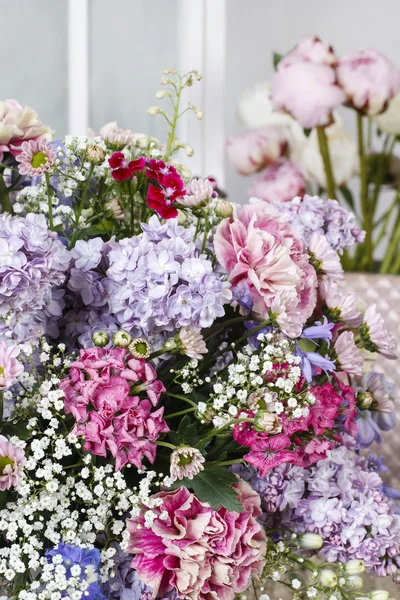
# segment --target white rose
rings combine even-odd
[[[325,129],[328,140],[328,144],[334,177],[337,185],[345,185],[357,173],[358,167],[358,163],[357,146],[355,141],[352,137],[344,128],[338,116],[335,114],[335,123]],[[324,166],[321,154],[319,148],[317,132],[314,128],[307,138],[294,147],[292,155],[292,159],[302,172],[305,178],[314,182],[323,188],[327,188]]]
[[[386,111],[373,119],[377,125],[383,132],[391,134],[400,134],[400,93],[398,93],[391,101]]]
[[[259,82],[241,94],[238,104],[238,115],[242,123],[248,128],[255,129],[270,125],[278,126],[283,128],[287,140],[291,146],[302,141],[305,137],[302,127],[287,113],[281,112],[274,107],[271,97],[271,84],[268,82]]]

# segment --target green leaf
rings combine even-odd
[[[169,437],[173,444],[178,445],[182,444],[186,444],[191,446],[195,446],[200,440],[203,436],[199,434],[198,427],[198,422],[192,422],[189,415],[185,415],[181,421],[176,432],[170,432]]]
[[[21,421],[15,422],[7,421],[2,423],[1,433],[7,434],[9,437],[16,436],[23,440],[26,440],[32,437],[32,432],[27,429],[25,421]]]
[[[228,471],[226,467],[213,465],[208,468],[206,464],[204,471],[200,472],[191,480],[186,478],[175,483],[174,488],[182,486],[192,489],[197,498],[204,502],[208,502],[213,509],[217,510],[222,506],[230,511],[243,512],[243,507],[237,499],[236,493],[232,485],[237,482],[236,476],[232,473]]]
[[[99,235],[105,235],[108,233],[112,231],[116,224],[112,221],[102,221],[102,223],[97,225],[94,225],[84,230],[84,234],[89,237]]]
[[[273,64],[275,71],[277,68],[278,64],[281,60],[283,57],[283,55],[274,52],[273,55]]]
[[[298,342],[299,347],[305,352],[314,352],[316,348],[316,343],[306,338],[301,338]]]
[[[8,500],[8,492],[6,491],[0,491],[0,509],[2,509],[5,507]]]

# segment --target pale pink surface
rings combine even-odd
[[[335,66],[338,60],[332,47],[327,43],[315,36],[303,37],[291,52],[283,58],[283,61],[292,57],[299,57],[317,64],[326,64],[330,66]]]
[[[245,481],[239,480],[234,486],[244,510],[240,514],[220,507],[217,512],[206,503],[201,502],[184,487],[172,492],[161,492],[154,497],[163,499],[162,506],[153,509],[157,516],[150,529],[145,526],[143,512],[136,518],[128,520],[128,528],[130,535],[128,551],[135,555],[131,565],[138,571],[139,576],[145,583],[153,588],[154,595],[161,595],[176,587],[179,596],[197,600],[233,600],[236,594],[243,592],[249,585],[250,577],[260,575],[263,563],[263,556],[266,549],[265,534],[257,519],[261,514],[260,498]],[[165,519],[159,518],[164,511],[168,514]]]
[[[245,206],[238,215],[221,222],[217,229],[214,241],[217,258],[228,274],[228,278],[232,285],[244,284],[248,286],[254,304],[253,311],[258,318],[265,319],[276,295],[285,292],[291,296],[295,295],[296,307],[304,322],[311,316],[316,302],[316,290],[317,282],[315,270],[310,264],[302,243],[287,224],[279,222],[271,213],[269,206],[263,202]]]
[[[342,57],[337,68],[338,81],[346,94],[349,101],[358,109],[363,111],[372,116],[383,112],[387,107],[389,102],[400,89],[400,72],[383,54],[371,49],[363,49],[355,52],[349,53]]]

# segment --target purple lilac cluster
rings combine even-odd
[[[21,343],[39,338],[45,332],[51,335],[57,335],[57,320],[61,317],[64,305],[64,291],[58,288],[64,283],[70,260],[70,254],[57,237],[56,233],[49,230],[44,216],[31,213],[24,217],[14,217],[4,214],[0,214],[0,320],[0,338],[8,331],[12,331],[12,338]]]
[[[242,466],[234,470],[242,477],[261,495],[266,527],[285,526],[299,534],[311,532],[320,534],[324,540],[320,553],[330,562],[340,561],[345,562],[351,559],[361,559],[365,561],[367,570],[375,572],[379,577],[396,573],[400,566],[400,519],[393,499],[399,499],[399,493],[385,485],[377,471],[383,471],[382,461],[361,457],[344,445],[331,451],[329,457],[306,469],[282,464],[261,479],[255,471]]]
[[[114,565],[114,574],[103,586],[102,592],[107,600],[152,600],[153,596],[152,589],[142,582],[138,576],[137,572],[131,567],[132,557],[126,553],[115,543],[114,545],[116,552],[113,557]],[[168,595],[161,600],[177,600],[177,594],[175,590]]]
[[[231,298],[229,283],[222,281],[220,276],[213,272],[212,264],[205,254],[201,254],[193,241],[193,231],[179,226],[177,219],[171,219],[162,225],[157,216],[152,216],[147,224],[142,224],[143,233],[136,237],[125,239],[114,245],[109,254],[109,267],[107,271],[108,300],[110,311],[122,327],[130,332],[135,328],[140,328],[146,336],[151,331],[171,331],[183,327],[207,328],[211,326],[215,319],[224,315],[224,306]]]
[[[357,226],[354,214],[339,205],[336,200],[326,200],[322,199],[317,196],[311,196],[306,194],[303,198],[297,197],[290,201],[278,204],[279,214],[284,221],[289,222],[302,240],[307,246],[313,232],[317,232],[325,235],[330,245],[335,251],[340,252],[356,243],[362,242],[365,236],[365,232],[360,230]]]

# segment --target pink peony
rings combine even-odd
[[[291,201],[295,196],[303,196],[306,188],[306,182],[300,170],[289,160],[283,159],[268,167],[260,176],[258,176],[250,187],[248,192],[250,197],[254,197],[270,203]]]
[[[24,141],[32,140],[37,141],[41,140],[46,141],[51,141],[51,130],[40,121],[38,115],[32,108],[22,105],[15,100],[11,100],[0,101],[0,160],[3,160],[3,152],[9,152],[16,157],[21,151],[21,146]]]
[[[24,366],[16,358],[19,354],[20,350],[18,346],[12,345],[8,345],[4,342],[0,340],[0,390],[4,390],[7,389],[16,382],[16,378],[24,371]]]
[[[226,148],[228,156],[233,165],[238,172],[243,175],[248,175],[259,171],[268,165],[274,162],[283,155],[287,147],[287,143],[282,128],[275,126],[268,126],[260,129],[251,130],[239,136],[231,136],[227,139]]]
[[[326,64],[313,62],[297,56],[290,56],[278,63],[278,69],[274,75],[272,82],[272,98],[275,106],[289,112],[305,128],[312,128],[319,125],[328,125],[332,119],[332,111],[345,102],[345,94],[336,83],[336,75],[334,69]]]
[[[23,467],[25,465],[26,461],[25,455],[23,449],[14,445],[10,442],[2,435],[0,435],[0,491],[4,491],[9,489],[18,485]]]
[[[386,109],[390,101],[400,89],[400,72],[385,56],[374,50],[364,49],[346,55],[342,57],[337,68],[338,81],[346,94],[349,101],[355,108],[371,116],[379,114]]]
[[[228,274],[228,278],[233,286],[247,286],[253,302],[253,312],[259,319],[265,319],[268,315],[276,294],[287,293],[289,297],[295,296],[295,306],[304,322],[311,316],[316,302],[316,288],[317,282],[315,270],[309,263],[302,243],[287,224],[281,222],[271,214],[271,210],[267,204],[261,202],[243,207],[239,215],[222,221],[216,231],[214,242],[217,258]]]
[[[249,586],[251,576],[260,576],[266,547],[265,534],[257,519],[261,516],[260,497],[240,478],[234,486],[243,509],[240,514],[221,507],[217,512],[183,487],[174,491],[157,493],[153,498],[163,502],[152,511],[157,515],[151,527],[146,526],[144,514],[148,510],[144,507],[139,516],[128,520],[129,541],[128,552],[135,555],[131,566],[137,570],[141,580],[153,588],[154,597],[166,594],[175,587],[179,597],[195,600],[232,600]]]
[[[131,359],[129,351],[123,348],[106,349],[96,348],[81,350],[79,359],[71,364],[69,376],[60,382],[60,387],[65,393],[65,414],[72,414],[76,421],[73,433],[85,437],[84,448],[93,454],[106,457],[109,450],[115,459],[117,471],[127,463],[131,463],[141,470],[143,457],[154,463],[156,452],[155,442],[160,434],[170,430],[163,419],[164,407],[152,412],[152,407],[157,405],[160,395],[165,389],[153,368],[143,360]],[[138,395],[145,393],[144,400]]]
[[[331,66],[335,66],[338,60],[332,47],[318,37],[303,37],[293,50],[282,59],[283,62],[294,57],[304,59],[316,64],[325,64]]]

